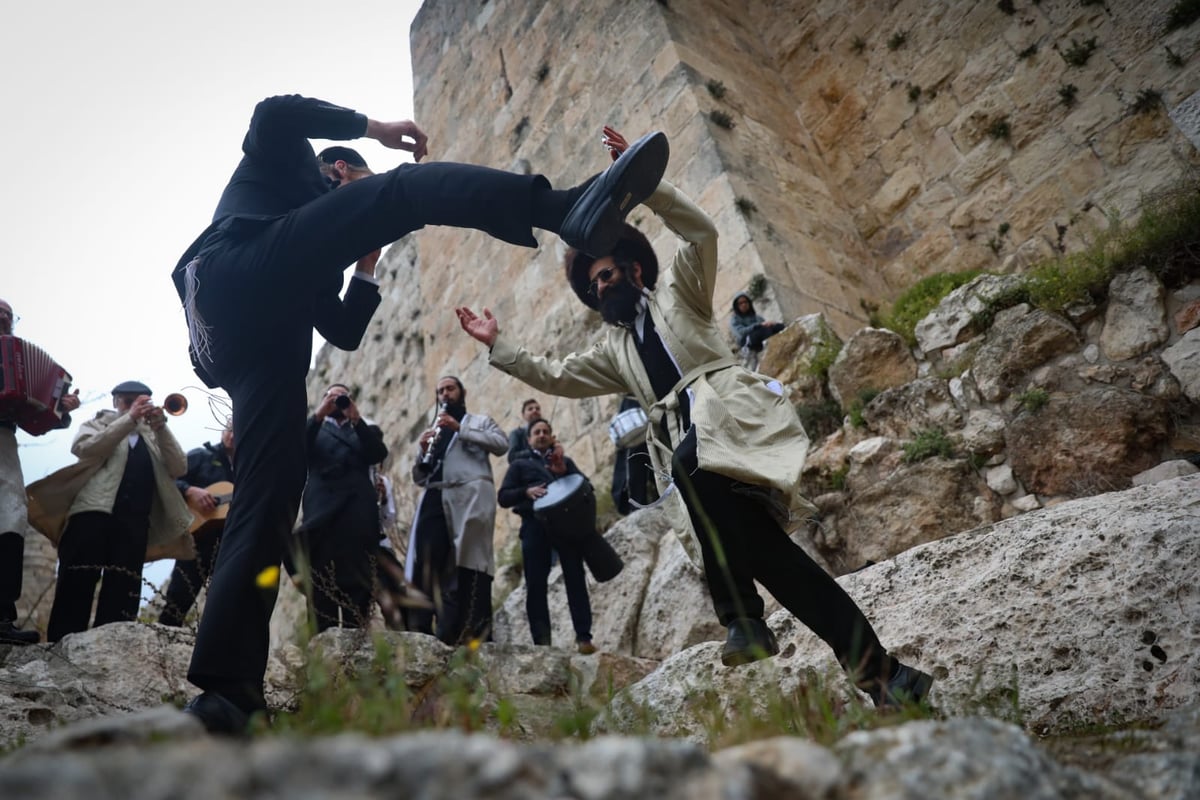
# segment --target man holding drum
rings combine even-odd
[[[581,475],[574,462],[563,454],[563,448],[555,441],[550,423],[542,418],[529,423],[527,434],[529,449],[510,464],[498,494],[500,507],[510,508],[521,517],[520,537],[526,588],[526,610],[534,645],[551,645],[551,625],[547,597],[552,551],[557,549],[560,559],[569,607],[576,636],[576,645],[580,653],[587,655],[595,652],[591,632],[592,616],[581,549],[577,546],[578,542],[554,535],[535,514],[534,502],[547,495],[548,485],[567,475]]]
[[[498,323],[486,308],[481,318],[467,308],[456,309],[464,331],[490,347],[490,364],[544,392],[574,397],[631,392],[648,411],[649,446],[660,488],[669,482],[679,489],[694,529],[715,611],[728,633],[721,660],[733,667],[777,654],[779,646],[763,618],[764,604],[753,583],[758,580],[789,610],[828,644],[853,681],[881,707],[921,700],[928,693],[933,678],[890,657],[861,610],[839,585],[789,538],[786,527],[812,507],[797,491],[809,440],[778,383],[744,369],[730,355],[728,341],[715,321],[713,301],[717,264],[717,231],[710,217],[665,180],[644,203],[681,239],[677,253],[660,276],[657,257],[645,236],[627,223],[616,245],[603,251],[567,251],[566,276],[577,297],[609,323],[605,335],[588,350],[555,361],[535,355],[500,333]],[[624,137],[606,126],[603,141],[615,158],[627,146]]]

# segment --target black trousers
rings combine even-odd
[[[101,584],[94,619],[94,627],[113,622],[136,620],[141,596],[142,572],[148,537],[148,519],[128,520],[103,512],[79,512],[71,516],[58,544],[59,562],[55,596],[48,625],[47,640],[53,642],[68,634],[87,630],[97,583]]]
[[[680,490],[701,547],[706,580],[720,624],[727,626],[738,617],[762,618],[765,606],[754,585],[756,579],[789,611],[830,646],[845,670],[863,686],[878,686],[878,680],[890,677],[891,661],[866,617],[842,587],[798,546],[777,523],[761,501],[738,490],[739,484],[730,478],[698,468],[696,436],[694,427],[675,451],[672,467],[674,480]]]
[[[268,658],[269,622],[277,591],[259,586],[256,579],[265,569],[280,566],[297,513],[306,476],[304,435],[307,415],[306,379],[312,331],[311,313],[314,293],[342,276],[343,270],[366,254],[428,224],[475,228],[515,244],[534,246],[535,195],[550,188],[544,177],[517,175],[467,165],[436,163],[402,167],[343,186],[273,221],[232,228],[202,247],[197,306],[211,330],[210,372],[233,399],[238,481],[199,628],[187,679],[201,689],[217,692],[249,712],[265,707],[262,684]]]
[[[16,604],[22,593],[24,537],[16,532],[0,532],[0,622],[17,622],[17,611]]]
[[[334,521],[316,530],[302,531],[301,542],[311,578],[311,599],[310,612],[315,628],[319,632],[335,627],[357,628],[366,627],[370,619],[375,574],[373,564],[379,534],[370,526],[377,523],[377,510],[373,506],[366,509],[370,515],[367,519],[354,520],[355,514],[342,514]]]
[[[754,351],[762,351],[766,339],[782,331],[786,327],[781,323],[777,323],[772,325],[756,324],[747,335],[744,344],[750,349]]]
[[[200,529],[194,537],[197,558],[190,560],[176,560],[165,593],[163,609],[158,620],[160,624],[181,627],[195,602],[200,590],[211,575],[216,556],[222,537],[223,525],[211,524]]]
[[[592,614],[582,553],[571,543],[553,541],[543,525],[535,519],[523,519],[520,532],[520,540],[526,589],[526,611],[533,643],[539,645],[551,645],[551,623],[548,605],[548,577],[552,564],[552,553],[558,551],[568,603],[577,642],[592,641]]]

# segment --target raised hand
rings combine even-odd
[[[603,126],[603,134],[602,143],[608,149],[613,160],[617,160],[622,153],[628,148],[628,143],[624,136],[610,126]]]
[[[477,340],[490,347],[494,344],[498,334],[498,322],[487,307],[483,311],[483,317],[478,316],[470,309],[466,307],[459,307],[454,310],[464,331]]]
[[[380,122],[369,119],[365,136],[378,140],[384,147],[412,152],[414,156],[414,160],[418,162],[427,155],[427,136],[412,120],[405,120],[390,122]]]

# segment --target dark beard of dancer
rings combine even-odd
[[[628,326],[632,324],[638,315],[638,305],[643,293],[626,278],[622,277],[619,281],[608,285],[599,301],[599,310],[603,319],[610,324]]]

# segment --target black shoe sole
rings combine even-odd
[[[644,136],[636,142],[604,173],[592,184],[567,214],[560,231],[560,237],[569,245],[597,258],[607,256],[619,239],[625,216],[636,206],[653,194],[664,174],[669,158],[669,145],[665,134],[657,132]]]

